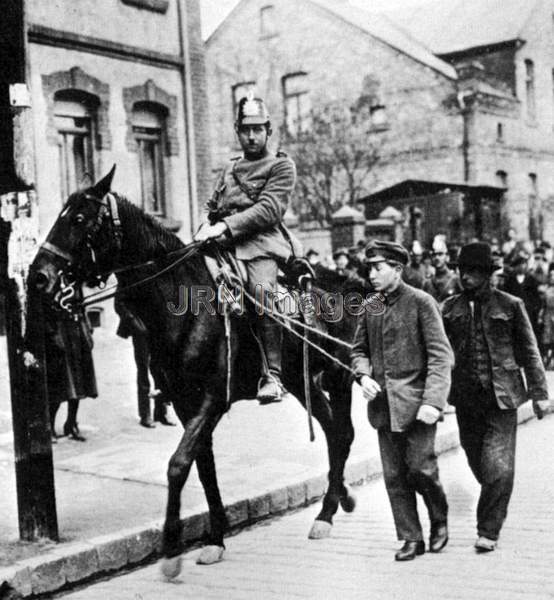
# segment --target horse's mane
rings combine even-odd
[[[141,250],[145,255],[149,255],[165,251],[169,252],[183,247],[184,243],[173,233],[166,228],[156,219],[145,212],[126,198],[118,193],[113,193],[117,200],[122,222],[131,236],[141,240]]]

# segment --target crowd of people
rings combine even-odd
[[[548,241],[524,242],[516,241],[514,232],[510,229],[506,241],[501,244],[495,239],[490,241],[491,250],[495,269],[491,277],[492,286],[522,299],[528,314],[546,368],[554,370],[554,249]],[[430,248],[426,249],[419,241],[414,241],[410,248],[410,260],[403,271],[403,280],[413,287],[424,290],[441,303],[451,296],[461,292],[462,288],[457,269],[458,246],[449,243],[445,235],[439,234],[434,238]],[[316,249],[309,249],[306,255],[311,265],[321,265],[351,277],[360,277],[367,281],[368,272],[364,253],[366,241],[362,240],[350,248],[339,248],[331,255],[322,259]]]

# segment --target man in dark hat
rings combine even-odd
[[[437,422],[441,416],[448,396],[453,356],[443,325],[438,305],[430,295],[403,282],[401,274],[410,257],[404,246],[393,242],[373,241],[367,247],[366,254],[370,269],[369,278],[374,290],[381,295],[382,302],[369,301],[359,319],[351,358],[352,368],[368,402],[368,416],[373,427],[377,429],[385,483],[390,501],[398,538],[405,543],[395,556],[398,561],[410,560],[426,552],[422,529],[417,511],[416,492],[422,495],[429,512],[431,527],[429,550],[438,553],[448,542],[447,517],[447,501],[439,479],[437,460],[434,448]]]
[[[257,330],[263,349],[264,373],[259,387],[258,398],[263,403],[281,401],[284,390],[281,381],[281,353],[282,331],[281,325],[272,320],[266,311],[271,309],[277,284],[278,262],[287,260],[291,254],[291,244],[283,232],[282,222],[297,180],[294,162],[283,153],[272,154],[268,148],[268,141],[272,133],[269,115],[263,100],[250,96],[242,98],[239,103],[235,129],[244,156],[235,158],[223,169],[208,207],[209,224],[203,226],[194,237],[198,240],[225,239],[233,245],[237,259],[244,261],[247,269],[249,291],[266,310],[258,317]]]
[[[348,250],[345,248],[338,248],[333,254],[333,259],[335,263],[335,268],[337,273],[342,274],[347,274],[347,268],[349,264],[349,259],[350,259]]]
[[[505,518],[513,486],[517,420],[517,407],[531,397],[536,414],[540,417],[549,404],[544,370],[528,316],[521,300],[491,287],[490,280],[494,267],[490,247],[484,243],[477,242],[466,245],[461,250],[458,261],[463,292],[447,300],[442,308],[446,331],[454,350],[456,359],[449,402],[455,405],[461,443],[467,457],[469,465],[482,488],[477,509],[477,540],[474,546],[478,552],[488,552],[494,550]],[[520,371],[521,367],[525,370],[526,391]]]

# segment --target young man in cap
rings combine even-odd
[[[544,370],[530,322],[521,300],[491,287],[490,280],[494,267],[490,246],[479,242],[466,245],[461,250],[458,262],[464,292],[447,300],[442,308],[446,331],[454,350],[456,361],[452,376],[452,386],[449,402],[455,405],[461,443],[467,457],[469,465],[482,488],[477,509],[477,540],[474,546],[478,552],[489,552],[494,550],[505,518],[513,486],[517,422],[517,407],[531,397],[536,415],[540,417],[549,404]],[[525,370],[527,386],[526,392],[520,370]]]
[[[271,307],[271,297],[275,293],[279,261],[285,261],[291,256],[291,245],[283,233],[282,222],[295,186],[296,170],[293,161],[282,153],[272,154],[267,147],[272,131],[268,112],[262,99],[245,96],[239,103],[235,130],[244,155],[231,160],[229,165],[223,169],[212,198],[208,203],[210,224],[202,227],[195,236],[198,241],[225,237],[233,245],[237,259],[244,261],[247,267],[249,292],[267,307]],[[264,375],[260,383],[258,398],[263,403],[281,401],[284,390],[281,381],[281,356],[282,328],[265,313],[258,320],[258,332],[263,350]]]
[[[386,298],[380,310],[375,310],[375,302],[368,303],[359,319],[351,358],[352,368],[367,400],[370,423],[377,429],[385,483],[390,501],[398,538],[405,543],[395,556],[396,561],[410,560],[425,552],[422,530],[417,511],[416,492],[422,495],[429,512],[431,527],[429,550],[438,553],[448,542],[447,517],[447,501],[439,479],[437,460],[434,448],[437,422],[440,418],[448,396],[453,357],[436,301],[429,294],[403,283],[402,271],[409,259],[408,251],[398,243],[374,241],[367,246],[366,254],[370,269],[369,275],[371,286]]]

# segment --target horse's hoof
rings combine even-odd
[[[341,507],[346,513],[350,513],[354,511],[356,507],[356,496],[352,492],[349,486],[345,486],[346,494],[339,499]]]
[[[319,520],[315,520],[309,533],[308,538],[311,539],[323,539],[329,537],[331,532],[332,525],[328,522]]]
[[[209,545],[204,548],[198,558],[196,563],[200,565],[208,565],[216,563],[222,560],[224,552],[224,547],[215,545]]]
[[[180,555],[174,557],[168,558],[163,558],[161,562],[161,571],[164,577],[169,580],[176,578],[180,574],[182,565],[182,559]]]

